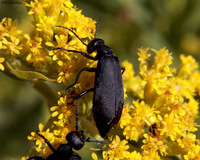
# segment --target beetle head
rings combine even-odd
[[[77,132],[79,131],[73,131],[67,134],[66,136],[66,140],[67,140],[69,145],[76,150],[80,150],[84,145],[85,139],[85,135],[82,133],[85,131],[80,130],[82,131]]]
[[[87,45],[87,53],[90,54],[97,50],[98,47],[102,45],[104,45],[105,42],[101,39],[96,39],[98,38],[94,39]]]

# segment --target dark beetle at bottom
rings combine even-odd
[[[83,130],[78,131],[78,120],[77,109],[80,102],[80,99],[76,106],[76,131],[73,131],[69,133],[66,135],[66,139],[68,143],[62,144],[56,149],[53,146],[44,136],[37,132],[36,133],[45,140],[45,142],[52,151],[53,153],[49,155],[46,159],[42,157],[38,156],[34,156],[27,159],[28,160],[33,160],[31,159],[38,160],[81,160],[81,158],[77,153],[73,151],[73,149],[78,150],[79,150],[83,147],[85,142],[93,142],[107,144],[110,142],[104,142],[96,140],[90,140],[90,138],[86,138]]]

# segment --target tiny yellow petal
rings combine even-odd
[[[60,113],[56,111],[57,112],[54,112],[52,113],[52,117],[55,117]]]
[[[54,47],[54,44],[50,42],[46,42],[45,44],[50,47]]]
[[[5,68],[1,63],[0,65],[0,70],[4,71],[5,69]]]
[[[61,66],[63,65],[63,62],[62,61],[58,61],[58,65]]]
[[[44,126],[41,122],[39,125],[39,131],[42,131],[44,127]]]
[[[96,154],[96,153],[93,152],[92,155],[91,155],[94,160],[98,160],[98,158]]]

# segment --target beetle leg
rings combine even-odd
[[[76,131],[78,131],[78,107],[82,99],[80,99],[77,104],[76,107],[75,116],[76,114]]]
[[[92,140],[89,138],[88,138],[84,141],[89,142],[95,142],[97,143],[108,144],[112,142],[107,142],[96,140]]]
[[[90,92],[94,92],[94,88],[91,88],[82,92],[73,99],[72,102],[68,103],[69,104],[73,104],[73,102],[77,99],[78,99],[84,95]]]
[[[74,82],[74,83],[67,87],[63,93],[62,93],[61,97],[64,96],[67,91],[76,84],[77,84],[78,80],[80,76],[83,71],[94,72],[96,72],[96,68],[95,68],[86,67],[82,69],[78,74]]]
[[[121,67],[122,73],[123,74],[125,70],[125,67]]]
[[[75,160],[81,160],[81,158],[76,152],[72,152],[72,154],[70,158],[73,158]]]

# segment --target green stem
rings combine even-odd
[[[57,102],[59,98],[59,95],[53,90],[42,80],[35,80],[37,81],[33,81],[33,88],[35,88],[38,92],[42,94],[47,101],[48,106],[49,108],[55,105],[57,105]]]

